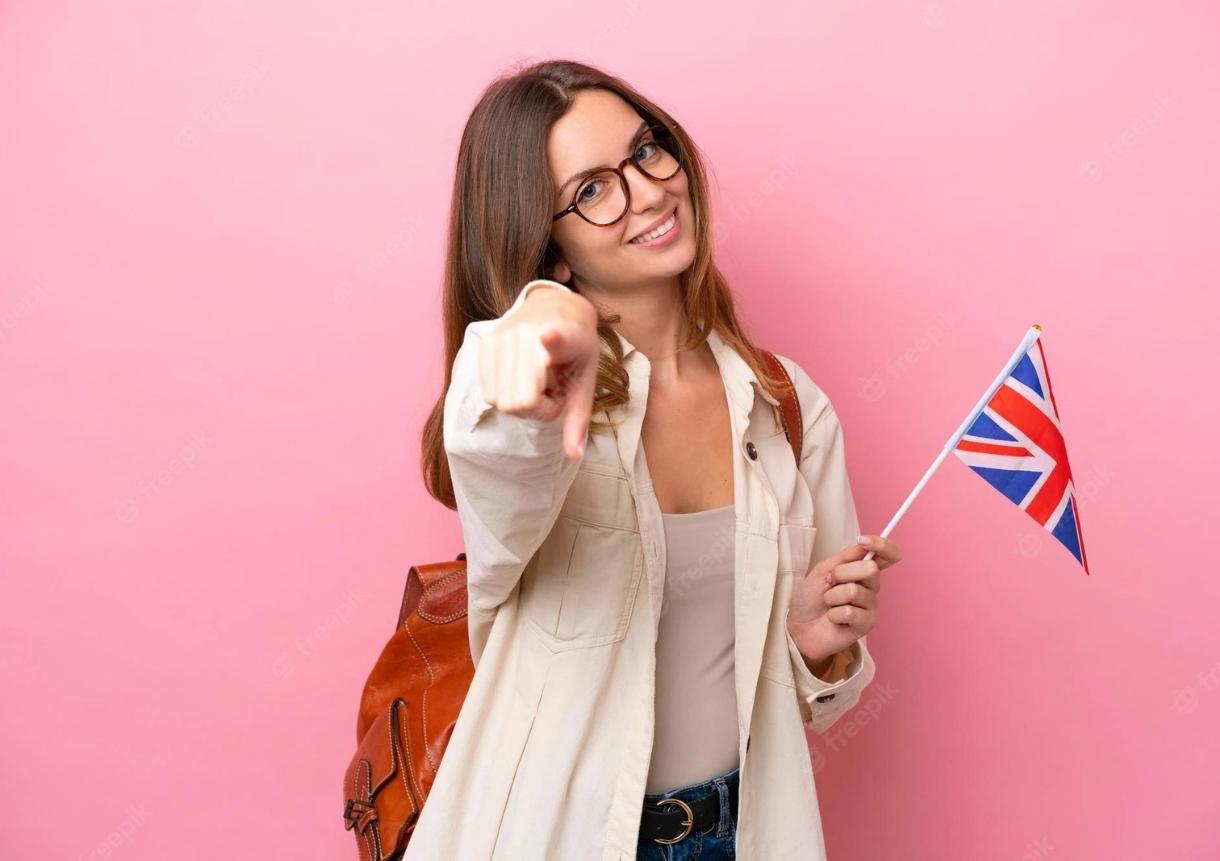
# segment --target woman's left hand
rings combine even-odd
[[[899,562],[903,556],[901,549],[890,540],[866,534],[867,543],[853,545],[815,564],[804,577],[797,580],[789,605],[787,627],[798,649],[812,667],[824,663],[832,656],[846,649],[875,626],[879,592],[881,587],[880,572]],[[864,562],[864,557],[872,549],[875,558]]]

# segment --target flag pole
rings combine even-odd
[[[887,538],[942,462],[956,447],[960,439],[972,424],[1020,360],[1041,334],[1041,327],[1035,323],[1027,331],[1011,357],[963,422],[958,427],[943,447],[932,464],[880,534],[881,538]],[[871,560],[875,554],[870,549],[863,561]]]

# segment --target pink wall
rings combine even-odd
[[[860,708],[812,746],[832,859],[1136,859],[1216,857],[1220,762],[1220,635],[1215,624],[1218,458],[1192,450],[1193,432],[1214,430],[1220,179],[1220,88],[1214,3],[777,3],[775,7],[630,3],[608,12],[574,3],[489,5],[475,16],[451,3],[126,5],[9,3],[0,32],[1,342],[5,412],[0,427],[0,547],[5,593],[0,659],[3,796],[0,854],[7,858],[344,858],[353,851],[338,809],[360,687],[394,621],[406,566],[459,552],[457,519],[423,493],[415,441],[440,383],[438,281],[455,143],[481,86],[512,64],[558,55],[588,60],[625,76],[674,112],[711,156],[718,181],[721,255],[760,342],[804,362],[842,413],[862,523],[879,531],[1032,321],[1040,323],[1077,479],[1092,577],[1034,524],[951,457],[895,533],[908,558],[888,576],[872,645],[880,670]]]

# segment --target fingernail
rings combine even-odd
[[[865,546],[869,546],[871,543],[871,538],[866,535],[858,535],[858,543]]]

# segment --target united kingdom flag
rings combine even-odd
[[[1025,352],[958,441],[953,453],[997,490],[1023,510],[1066,547],[1089,574],[1072,475],[1040,337]]]

